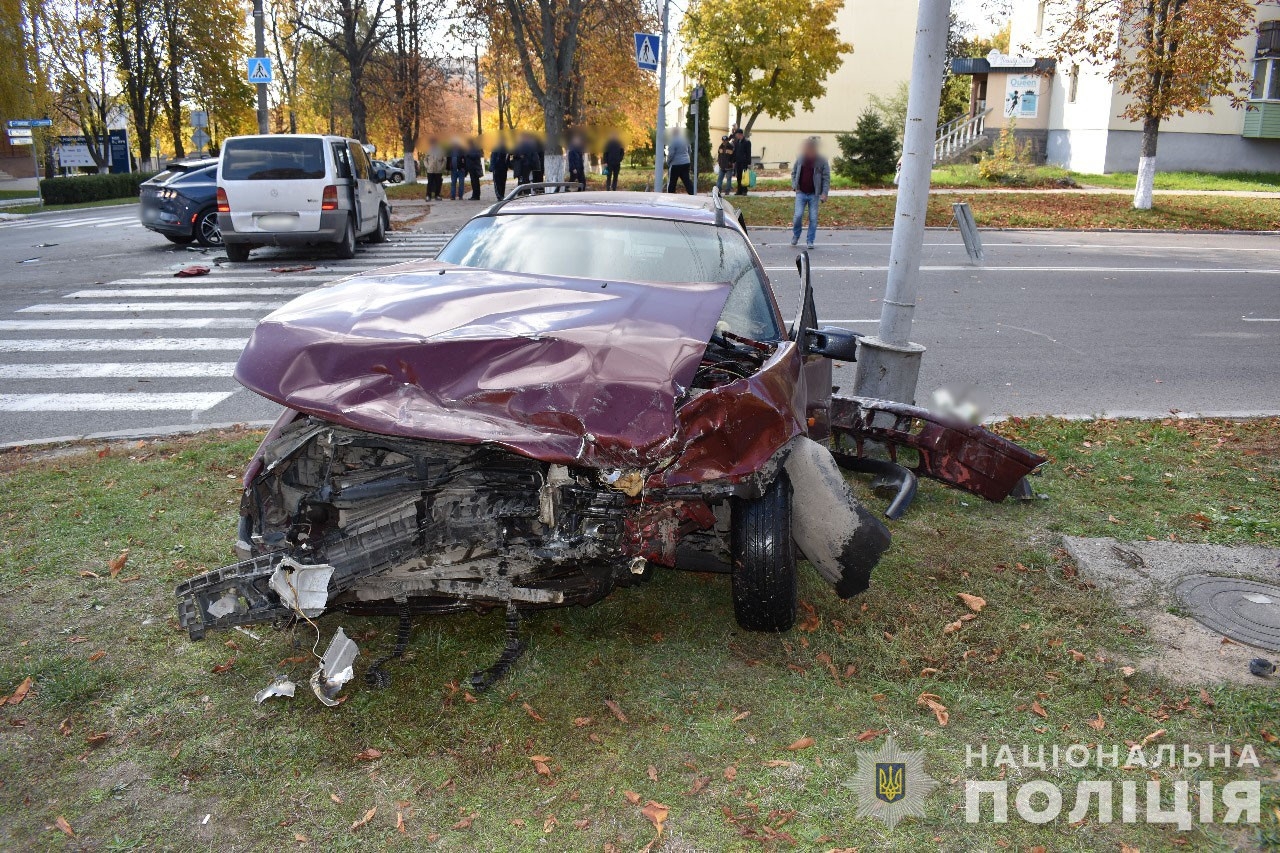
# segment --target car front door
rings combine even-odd
[[[353,187],[357,213],[358,231],[362,234],[372,230],[376,225],[379,213],[371,164],[366,153],[358,143],[349,141],[348,146],[351,155],[354,177]]]

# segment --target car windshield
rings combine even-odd
[[[283,180],[322,179],[326,176],[322,141],[317,138],[278,136],[274,137],[254,137],[227,141],[222,153],[221,176],[223,180]]]
[[[727,282],[734,286],[721,316],[724,329],[757,340],[780,340],[781,332],[767,288],[743,236],[730,228],[658,219],[577,214],[508,214],[477,218],[468,223],[438,255],[440,261],[470,267],[543,275],[639,282]]]

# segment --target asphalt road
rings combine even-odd
[[[988,414],[1072,414],[1246,413],[1280,411],[1280,245],[1276,236],[986,232],[987,265],[971,268],[956,233],[929,232],[913,339],[927,346],[920,387],[922,401],[939,386],[977,399]],[[155,432],[171,427],[270,420],[278,408],[238,387],[230,373],[255,320],[304,290],[352,272],[434,254],[445,238],[441,235],[396,233],[388,245],[362,247],[355,261],[337,261],[307,250],[262,250],[249,265],[216,265],[219,254],[178,247],[136,225],[136,205],[46,215],[0,225],[0,402],[0,443],[122,431]],[[819,314],[823,321],[871,333],[879,313],[888,256],[888,232],[821,232],[813,260]],[[793,313],[798,291],[787,233],[762,228],[753,232],[786,315]],[[208,263],[214,272],[198,278],[173,278],[173,272],[192,263]],[[270,266],[315,264],[315,270],[274,274]],[[838,383],[850,387],[852,368],[838,370]]]

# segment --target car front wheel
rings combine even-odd
[[[193,227],[196,239],[202,246],[211,247],[218,247],[224,245],[218,221],[218,214],[215,208],[202,211],[198,216]]]
[[[796,559],[791,528],[792,493],[790,483],[785,474],[780,474],[761,497],[754,499],[734,499],[732,503],[731,546],[732,562],[732,592],[736,621],[745,630],[781,632],[789,630],[794,623],[797,598],[797,578]]]

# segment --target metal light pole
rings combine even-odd
[[[698,190],[698,170],[700,142],[700,124],[701,120],[700,111],[700,105],[706,89],[700,84],[694,86],[691,109],[694,119],[694,132],[692,146],[692,182],[695,196]]]
[[[660,50],[658,103],[655,133],[655,173],[654,182],[655,192],[663,192],[664,151],[666,134],[665,100],[668,51],[668,31],[670,0],[664,0],[662,10],[662,20]]]
[[[943,76],[951,0],[920,0],[900,176],[886,288],[877,335],[861,339],[855,385],[855,394],[913,404],[924,346],[909,341],[919,277]]]
[[[263,0],[253,0],[253,12],[255,39],[255,57],[265,57],[265,33]],[[266,83],[257,83],[257,121],[259,134],[269,134],[269,116]]]

